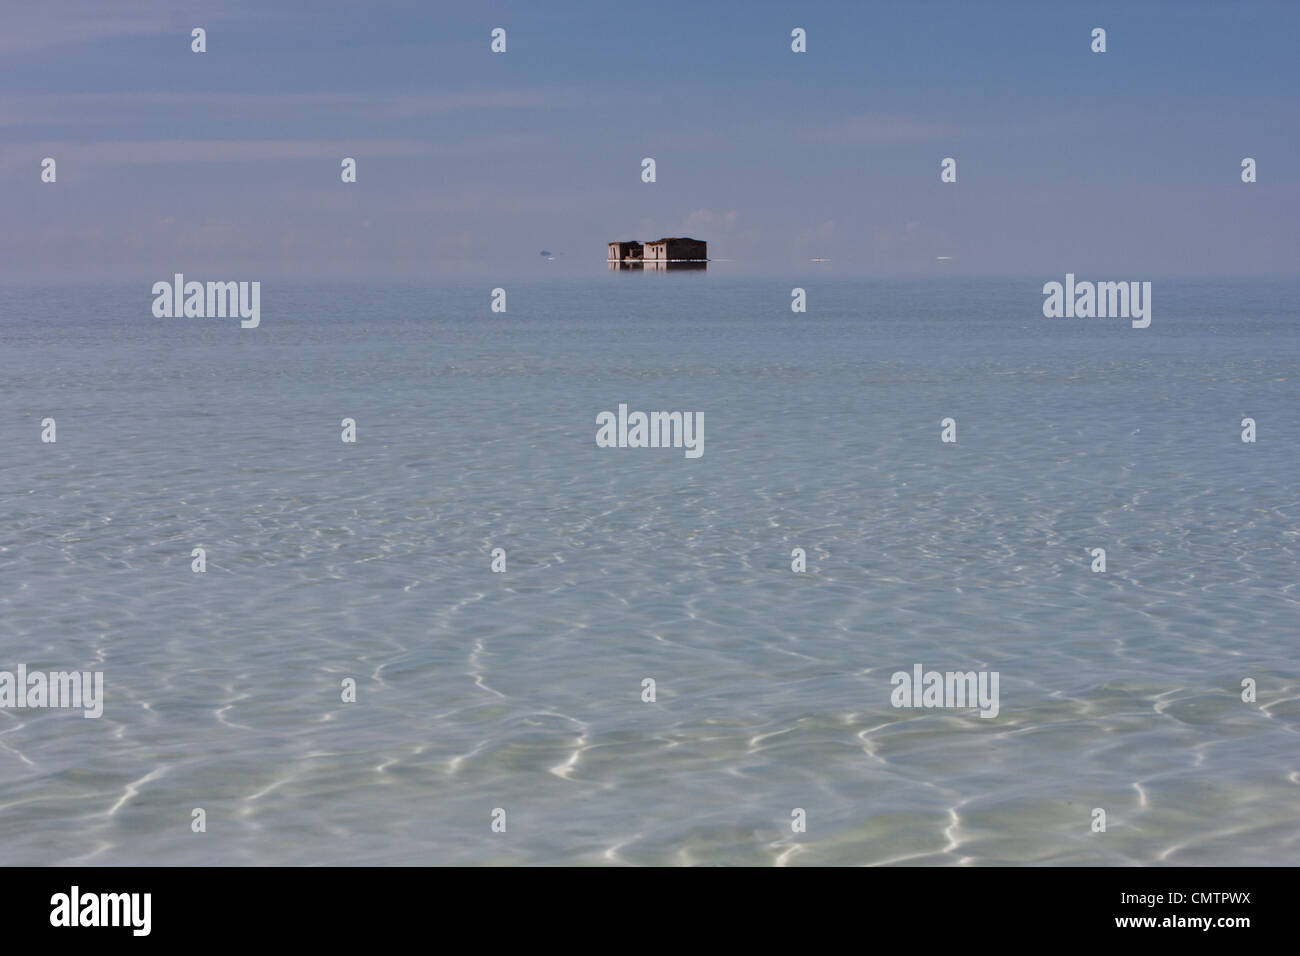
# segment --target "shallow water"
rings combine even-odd
[[[66,710],[0,709],[0,861],[10,864],[684,863],[775,864],[1294,864],[1300,860],[1300,670],[1297,593],[1298,282],[1155,281],[1153,321],[1043,319],[1041,279],[922,282],[727,279],[720,269],[701,275],[604,275],[583,281],[311,286],[263,281],[259,329],[227,319],[153,319],[148,282],[121,288],[0,289],[0,669],[103,670],[107,697],[101,720]],[[999,671],[1000,713],[890,707],[891,673],[925,669]],[[597,448],[596,414],[616,407],[702,411],[705,451]],[[487,310],[493,284],[508,287],[508,313]],[[791,286],[808,288],[809,313],[790,313]],[[940,418],[957,420],[957,444],[940,443]],[[42,418],[57,419],[57,443],[40,443]],[[191,548],[206,548],[208,572],[191,573]],[[342,418],[357,420],[358,443],[340,442]],[[790,572],[792,548],[807,550],[808,573]],[[1239,440],[1244,416],[1258,422],[1258,443]],[[1090,572],[1092,547],[1106,548],[1107,572]],[[358,703],[341,702],[343,678],[357,679]],[[1090,832],[1092,808],[1106,809],[1107,832]],[[205,808],[207,833],[191,833],[192,808]],[[489,571],[495,547],[507,550],[507,573]],[[807,833],[790,831],[794,807],[807,810]],[[1258,701],[1240,700],[1245,677],[1258,681]],[[644,677],[657,681],[657,702],[641,702]],[[490,831],[496,807],[507,810],[507,832]]]

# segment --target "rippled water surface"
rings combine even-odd
[[[730,279],[708,275],[603,275],[588,281],[507,283],[509,312],[493,314],[482,284],[311,286],[263,281],[260,329],[226,319],[153,319],[148,285],[0,290],[0,670],[103,670],[107,702],[99,721],[65,710],[0,709],[0,861],[5,863],[1294,864],[1300,861],[1300,662],[1297,596],[1300,283],[1155,281],[1153,322],[1043,319],[1041,280],[915,282]],[[926,669],[999,671],[1000,714],[891,708],[889,676],[920,662]],[[705,451],[597,448],[595,416],[618,407],[702,411]],[[789,311],[793,285],[808,288],[808,314]],[[957,420],[957,444],[939,442],[942,418]],[[340,420],[356,419],[358,443],[340,442]],[[505,548],[508,572],[490,573],[490,551]],[[57,419],[57,443],[39,441],[43,418]],[[208,572],[190,571],[192,548],[206,548]],[[1245,416],[1257,420],[1258,443],[1239,440]],[[789,570],[794,547],[807,550],[807,574]],[[1093,547],[1106,548],[1107,572],[1091,573]],[[1106,809],[1107,832],[1091,833],[1092,808]],[[358,703],[340,700],[345,677],[357,679]],[[207,833],[190,832],[194,807],[207,811]],[[794,807],[807,810],[807,833],[791,832]],[[507,810],[507,832],[489,829],[496,807]],[[1241,701],[1243,678],[1258,682],[1257,701]],[[657,681],[657,702],[640,700],[645,677]]]

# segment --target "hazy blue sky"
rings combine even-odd
[[[1300,158],[1300,3],[896,3],[384,2],[8,0],[0,27],[0,279],[163,278],[181,270],[196,278],[581,275],[603,270],[607,240],[684,234],[706,239],[728,273],[805,273],[809,257],[830,256],[834,275],[1090,273],[1105,278],[1193,275],[1295,275],[1300,257],[1297,163]],[[359,183],[340,183],[341,157],[357,158]],[[207,28],[208,53],[190,53],[191,27]],[[58,183],[39,182],[42,157],[58,160]],[[1240,182],[1242,157],[1258,160],[1259,183]],[[940,183],[939,162],[957,158],[958,183]],[[490,30],[508,30],[508,53],[490,53]],[[1108,53],[1090,53],[1090,30],[1107,29]],[[643,156],[657,159],[658,183],[639,181]],[[808,53],[791,53],[790,30],[807,29]]]

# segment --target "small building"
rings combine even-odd
[[[643,253],[643,244],[634,240],[624,242],[609,242],[609,261],[641,260]]]
[[[685,237],[671,237],[644,244],[643,258],[648,261],[707,261],[707,242]]]

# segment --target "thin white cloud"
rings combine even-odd
[[[0,54],[13,55],[41,51],[54,46],[85,44],[133,36],[175,33],[188,47],[188,34],[194,26],[208,26],[230,19],[231,8],[218,5],[174,0],[39,0],[32,2],[10,4],[5,11],[3,27],[0,31]]]
[[[338,160],[345,155],[359,158],[440,156],[513,151],[538,145],[544,138],[531,134],[502,134],[446,143],[399,139],[379,140],[145,140],[92,143],[56,141],[9,145],[0,156],[0,169],[30,164],[35,168],[43,157],[50,156],[60,163],[79,163],[87,165],[150,164],[209,162],[221,163],[296,160]]]
[[[457,112],[544,108],[552,109],[585,105],[591,97],[581,91],[535,88],[420,94],[294,93],[251,94],[168,91],[128,91],[0,96],[0,126],[111,123],[131,115],[144,114],[155,120],[165,111],[190,112],[203,109],[221,110],[227,115],[274,118],[289,114],[298,119],[315,112],[335,120],[344,115],[359,118],[409,119]]]
[[[891,143],[937,139],[950,135],[952,131],[940,124],[900,117],[876,114],[849,117],[830,125],[810,130],[808,135],[811,140],[822,143],[847,145],[877,143]]]
[[[734,209],[724,213],[718,213],[708,209],[697,209],[689,214],[684,221],[684,227],[687,232],[706,228],[727,229],[734,227],[738,219],[738,212]]]

